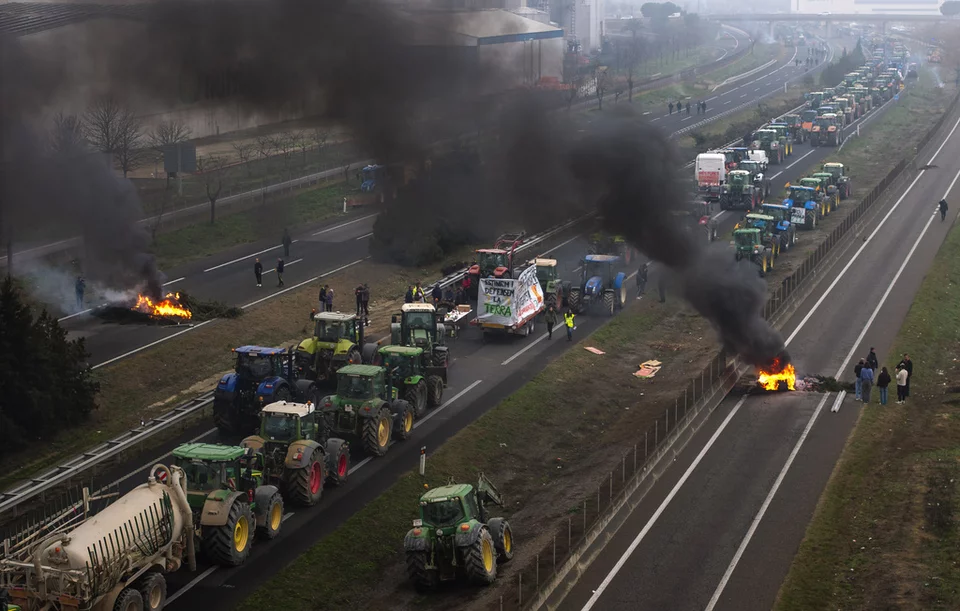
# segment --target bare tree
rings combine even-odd
[[[191,129],[178,119],[168,119],[170,120],[160,122],[148,136],[151,146],[161,152],[165,146],[187,141],[191,138],[192,133]]]
[[[198,156],[197,161],[197,171],[203,178],[205,186],[206,195],[210,204],[210,224],[214,224],[216,217],[216,203],[222,191],[225,163],[223,157],[212,155],[205,158]]]
[[[567,91],[567,111],[571,109],[573,104],[583,90],[585,83],[585,77],[581,74],[575,74],[569,82],[570,87]]]
[[[315,145],[317,146],[318,154],[322,159],[323,154],[330,138],[330,134],[327,130],[318,127],[314,129],[312,138]]]
[[[139,166],[143,158],[142,149],[144,142],[143,125],[130,108],[110,96],[97,101],[88,111],[83,124],[87,139],[95,149],[111,155],[125,176],[133,169]]]
[[[303,166],[307,166],[307,153],[310,148],[312,143],[309,134],[302,130],[298,130],[291,133],[291,143],[293,147],[300,150],[301,154],[301,162]]]
[[[49,146],[52,153],[63,155],[70,155],[83,152],[87,144],[84,137],[82,121],[75,115],[65,115],[61,112],[54,117],[54,124],[51,130]]]
[[[256,148],[255,144],[249,141],[235,141],[232,145],[241,164],[243,165],[248,176],[252,175],[252,169],[249,165],[249,162]]]
[[[608,76],[606,67],[601,66],[596,69],[594,73],[595,94],[598,100],[599,105],[598,109],[603,110],[603,99],[608,87]]]
[[[257,154],[260,159],[265,159],[272,155],[275,151],[274,143],[270,136],[258,136],[255,141],[256,150]]]
[[[286,173],[290,157],[295,148],[292,135],[290,132],[282,132],[272,136],[271,140],[275,151],[279,152],[282,158],[284,171]]]

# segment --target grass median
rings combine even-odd
[[[778,598],[776,611],[800,611],[895,608],[899,609],[950,610],[960,609],[960,486],[960,385],[960,274],[960,227],[955,226],[942,246],[919,291],[884,365],[892,372],[900,354],[909,353],[915,365],[910,397],[904,405],[897,405],[892,397],[887,406],[866,405],[826,488]]]

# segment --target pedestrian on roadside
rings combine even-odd
[[[75,286],[76,299],[77,307],[78,311],[83,309],[83,305],[85,288],[85,281],[82,275],[78,275],[76,279]]]
[[[290,235],[287,228],[284,228],[283,233],[282,242],[284,250],[284,256],[289,259],[290,256],[290,246],[292,242]]]
[[[908,354],[904,353],[903,357],[898,366],[903,368],[907,373],[906,385],[905,392],[905,397],[909,397],[910,391],[910,382],[912,378],[913,366],[912,362]]]
[[[462,305],[467,303],[467,295],[464,286],[461,284],[457,287],[454,302],[457,305]]]
[[[707,111],[707,101],[705,100],[703,101],[702,102],[703,114],[705,115]]]
[[[334,290],[326,284],[325,305],[325,310],[328,312],[332,312],[333,308]]]
[[[457,295],[456,295],[452,285],[448,285],[444,291],[443,296],[443,301],[456,304]]]
[[[554,327],[558,320],[557,312],[555,307],[552,303],[548,308],[545,314],[545,322],[547,327],[548,335],[548,340],[552,339],[552,331]]]
[[[903,404],[907,397],[907,386],[909,378],[908,372],[905,368],[898,365],[896,375],[898,399],[897,404]]]
[[[324,311],[325,309],[326,297],[327,285],[322,285],[319,291],[318,299],[320,306],[319,311]]]
[[[262,280],[263,266],[258,257],[255,260],[254,270],[256,281],[257,288],[262,286]]]
[[[690,112],[691,110],[689,101],[687,101],[686,104],[686,115],[689,116],[690,116]]]
[[[424,291],[419,280],[413,290],[413,301],[419,303],[424,303],[425,301]]]
[[[874,381],[874,371],[869,363],[865,363],[860,373],[861,383],[861,395],[864,404],[870,404],[871,391]]]
[[[854,366],[855,380],[855,396],[858,401],[862,399],[862,389],[861,372],[865,364],[865,359],[860,359],[858,363]]]
[[[668,103],[669,110],[669,114],[672,115],[673,113],[674,105],[672,101]]]
[[[414,289],[413,285],[409,285],[404,299],[405,304],[413,303],[414,299]]]
[[[357,316],[360,316],[362,312],[362,299],[363,285],[359,284],[355,289],[356,313]]]
[[[644,263],[639,269],[637,275],[636,280],[638,292],[637,295],[637,299],[641,299],[643,294],[645,293],[645,289],[648,277],[648,263]]]
[[[276,271],[278,279],[278,287],[284,286],[283,276],[284,266],[284,261],[282,258],[278,258],[276,267]]]
[[[891,377],[886,367],[883,367],[879,375],[878,375],[876,383],[879,391],[881,405],[886,405],[888,400],[888,387],[891,381]]]
[[[939,203],[939,209],[941,217],[941,222],[945,221],[946,215],[948,208],[947,203],[945,199],[941,199]]]
[[[363,320],[365,325],[369,325],[369,311],[370,289],[368,284],[364,283],[362,286],[361,300]]]
[[[575,316],[569,307],[564,314],[564,323],[565,323],[568,341],[572,341],[572,335],[574,328],[574,324]]]
[[[434,305],[438,304],[443,298],[443,291],[438,282],[434,286],[431,292],[431,295]]]
[[[876,372],[879,367],[879,362],[874,347],[871,347],[867,357],[866,358],[866,363],[870,365],[872,369]]]

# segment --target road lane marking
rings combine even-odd
[[[785,169],[789,169],[791,168],[798,163],[808,156],[817,151],[815,150],[817,149],[813,149],[799,158],[791,164],[786,167]]]
[[[300,258],[295,260],[288,263],[285,263],[285,268],[293,265],[299,262],[304,261],[302,260],[304,259]],[[263,275],[277,271],[276,270],[276,268],[272,268],[267,270],[263,272]]]
[[[218,566],[212,566],[191,581],[167,599],[166,604],[169,605],[181,596],[190,590],[200,582],[218,569]]]
[[[254,253],[240,257],[204,270],[203,269],[203,274],[238,262],[243,261],[256,256],[282,248],[282,244]],[[300,240],[294,240],[290,243],[295,243]]]
[[[728,100],[723,103],[725,104],[729,104],[733,101],[732,100]]]
[[[373,236],[373,231],[362,236],[355,238],[356,241],[359,241],[370,237]]]
[[[347,222],[322,230],[312,233],[313,236],[321,235],[350,225],[354,224],[358,222],[372,218],[377,216],[377,214],[373,214],[355,219],[351,221]]]
[[[737,566],[746,548],[751,540],[790,468],[813,427],[827,400],[830,393],[826,393],[819,403],[794,447],[757,514],[754,518],[735,555],[723,576],[713,595],[707,605],[704,611],[713,611],[729,580]]]
[[[196,329],[200,328],[218,319],[211,319],[187,328],[183,330],[135,349],[91,367],[92,371],[105,366],[154,346]]]
[[[246,309],[263,302],[271,299],[320,279],[338,272],[362,262],[371,257],[365,257],[363,258],[335,269],[314,277],[292,286],[284,289],[245,305],[241,306],[242,309]]]
[[[786,340],[785,345],[789,344],[802,329],[841,280],[887,221],[909,194],[927,170],[921,170],[905,191],[881,220],[877,226],[861,245],[857,251],[831,283],[811,309],[800,322],[796,328]],[[927,165],[931,165],[960,125],[960,119],[958,119],[947,137],[928,162]]]
[[[531,341],[528,345],[517,352],[513,355],[502,362],[500,366],[505,366],[532,348],[545,339],[551,335],[549,333],[545,333],[540,337],[535,340]]]
[[[185,278],[186,277],[181,277],[174,280],[168,281],[161,286],[165,287],[179,282],[184,280]]]
[[[62,322],[69,319],[91,312],[95,308],[90,308],[68,315],[58,319],[58,322]]]
[[[542,253],[539,257],[542,257],[555,251],[577,239],[581,237],[581,233],[573,237],[550,249]]]
[[[589,611],[599,600],[604,592],[648,533],[693,472],[747,399],[745,395],[735,405],[684,473],[658,508],[635,538],[631,544],[605,578],[582,609],[582,611]]]
[[[353,266],[362,262],[370,258],[369,256],[363,258],[347,264],[333,270],[321,274],[318,278],[322,278],[333,274]]]

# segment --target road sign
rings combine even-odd
[[[196,145],[191,142],[180,142],[162,146],[164,165],[164,171],[168,173],[173,173],[184,172],[191,173],[196,172],[197,166]]]

